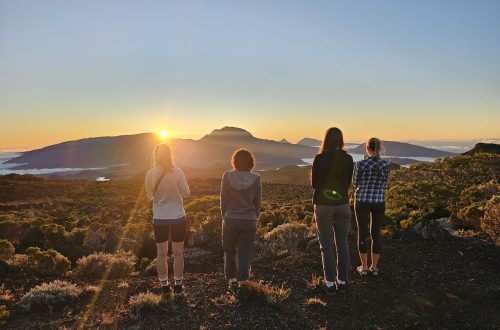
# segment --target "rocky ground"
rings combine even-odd
[[[12,299],[6,303],[12,313],[4,329],[211,329],[226,328],[249,329],[344,329],[348,328],[363,329],[500,329],[500,254],[498,248],[480,241],[453,237],[444,241],[426,241],[411,237],[402,239],[386,239],[381,262],[381,273],[379,277],[359,277],[354,270],[358,264],[353,237],[351,241],[352,272],[347,294],[328,298],[311,285],[311,278],[322,275],[319,248],[316,244],[307,251],[279,257],[256,256],[252,267],[254,278],[291,290],[285,301],[274,304],[258,301],[239,302],[226,293],[226,283],[222,274],[222,259],[219,255],[213,264],[188,270],[185,281],[187,294],[183,301],[171,301],[158,307],[136,314],[131,311],[127,301],[131,295],[147,291],[158,292],[157,279],[153,276],[145,276],[138,273],[123,280],[105,281],[96,300],[94,294],[88,293],[79,298],[77,302],[63,307],[26,312],[15,306],[22,294],[43,280],[6,278],[1,280],[12,293]],[[79,282],[69,276],[68,280],[83,287],[92,285],[99,286],[99,282]],[[322,300],[306,303],[307,299],[316,297]]]

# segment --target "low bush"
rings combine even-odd
[[[79,277],[90,278],[103,278],[112,279],[123,278],[127,276],[132,272],[137,261],[137,257],[130,252],[125,252],[120,250],[113,254],[100,252],[91,254],[81,258],[77,261],[77,265],[75,272]]]
[[[136,295],[130,297],[129,301],[130,309],[132,316],[137,317],[139,316],[141,312],[152,310],[156,308],[161,302],[161,297],[148,291],[148,292],[144,293],[140,293]]]
[[[486,235],[495,240],[497,245],[500,245],[500,195],[497,195],[489,200],[485,207],[485,212],[484,216],[481,220],[481,228]]]
[[[220,216],[208,216],[201,224],[201,228],[202,234],[207,245],[213,249],[218,250],[222,249],[222,238],[221,234],[222,230],[222,220]]]
[[[293,222],[280,225],[264,236],[265,239],[269,247],[268,252],[274,255],[280,255],[284,253],[292,253],[305,248],[310,239],[314,238],[314,235],[309,227],[302,223]]]
[[[10,315],[10,313],[5,305],[0,305],[0,325],[4,325],[7,321]]]
[[[83,241],[83,245],[86,250],[90,252],[114,252],[122,234],[122,230],[120,226],[107,224],[105,225],[95,223],[87,227]]]
[[[40,307],[47,306],[51,307],[69,303],[74,301],[83,291],[77,286],[71,283],[64,281],[57,280],[49,283],[44,283],[31,289],[28,293],[23,296],[20,304],[22,308],[29,310],[35,307]]]
[[[305,299],[305,305],[309,306],[310,307],[326,307],[327,305],[327,303],[321,299],[316,297],[312,298]]]
[[[61,275],[67,272],[71,267],[71,261],[59,252],[52,249],[42,250],[37,247],[31,247],[26,250],[26,254],[17,254],[9,260],[9,266],[13,268],[17,272],[28,274],[34,274],[42,276],[46,276]]]
[[[238,296],[238,299],[242,301],[262,303],[266,303],[272,305],[280,303],[286,300],[290,293],[290,289],[279,288],[263,282],[252,281],[248,281],[241,285],[241,292]]]
[[[15,250],[14,246],[10,241],[3,239],[1,240],[0,241],[0,260],[4,260],[4,261],[11,258],[15,254]]]

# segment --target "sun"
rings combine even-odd
[[[164,139],[168,137],[168,132],[166,131],[162,131],[159,133],[160,137],[164,138]]]

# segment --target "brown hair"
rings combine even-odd
[[[325,133],[325,134],[322,145],[320,149],[320,153],[324,153],[326,152],[338,150],[342,150],[344,147],[344,141],[342,132],[339,128],[333,127],[328,129]]]
[[[153,152],[154,166],[159,166],[163,167],[166,171],[171,171],[174,166],[174,161],[173,163],[171,148],[166,144],[160,144],[155,147],[155,148]]]
[[[253,155],[249,150],[241,148],[241,149],[236,150],[233,154],[231,160],[231,162],[233,169],[240,171],[250,171],[254,168],[255,164],[255,159]]]
[[[380,157],[380,153],[382,149],[382,147],[380,139],[373,137],[368,140],[368,141],[366,145],[366,148],[374,153],[377,160],[377,170],[378,174],[381,174]]]

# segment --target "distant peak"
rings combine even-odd
[[[212,137],[253,137],[253,135],[249,132],[243,129],[237,127],[225,126],[224,128],[218,129],[213,130],[210,134],[204,136],[206,137],[203,138]]]
[[[285,143],[289,144],[291,143],[287,140],[283,138],[284,139],[282,139],[279,141],[277,142],[281,143]]]

